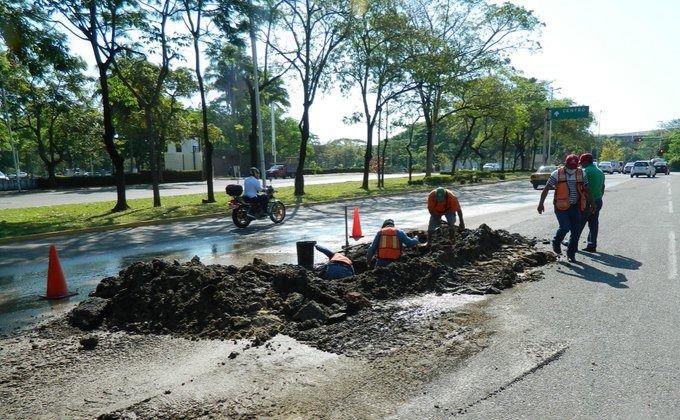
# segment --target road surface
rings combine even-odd
[[[16,192],[0,192],[0,209],[33,207],[38,206],[91,202],[116,201],[116,190],[114,186],[109,187],[97,187],[74,189],[52,190],[31,190],[20,193]],[[193,194],[204,194],[208,191],[205,182],[162,183],[159,187],[161,196],[167,196]],[[304,180],[307,185],[334,183],[350,181],[361,181],[363,176],[361,173],[307,175]],[[151,184],[126,186],[126,195],[127,199],[152,198]],[[240,181],[227,178],[215,178],[214,183],[215,194],[224,194],[226,185]],[[271,179],[272,184],[276,187],[293,186],[294,179]],[[400,174],[385,174],[386,178],[404,177],[408,174],[398,173]],[[376,174],[371,174],[371,179],[375,178]]]
[[[1,344],[12,352],[12,367],[21,354],[28,383],[0,383],[0,397],[37,390],[23,401],[24,412],[8,405],[12,413],[46,413],[44,406],[61,416],[87,417],[122,409],[150,416],[190,415],[224,417],[305,417],[484,418],[676,418],[680,410],[680,329],[678,255],[680,177],[675,174],[651,179],[633,179],[615,175],[608,178],[597,254],[578,253],[578,264],[559,262],[547,267],[542,281],[523,284],[456,309],[463,318],[484,324],[473,344],[477,348],[462,364],[447,363],[456,353],[437,359],[423,353],[403,354],[397,349],[370,360],[325,353],[284,336],[276,336],[268,346],[247,348],[235,341],[203,340],[193,341],[162,336],[139,336],[126,339],[120,334],[104,335],[102,348],[88,354],[77,350],[77,342],[4,340]],[[185,259],[195,252],[207,262],[244,262],[243,254],[284,261],[293,260],[292,243],[299,239],[312,239],[337,247],[342,241],[341,205],[293,209],[291,220],[277,228],[261,221],[247,230],[236,230],[221,219],[92,235],[62,240],[65,270],[85,292],[106,272],[114,272],[127,262],[156,255]],[[557,224],[551,212],[539,216],[535,210],[538,193],[518,181],[457,189],[469,227],[482,223],[539,238],[550,238]],[[47,254],[46,242],[0,247],[3,298],[18,308],[25,304],[30,287],[39,288]],[[423,193],[359,202],[365,235],[375,231],[383,217],[395,217],[401,227],[423,227]],[[30,356],[35,353],[42,357],[49,345],[61,350],[48,362]],[[59,362],[69,365],[61,380],[48,375]],[[413,385],[413,376],[427,377],[423,384]],[[233,351],[240,352],[235,359],[225,357]],[[17,367],[7,373],[22,377]]]
[[[26,324],[34,317],[69,308],[88,293],[104,277],[114,275],[122,268],[137,260],[149,260],[157,257],[185,261],[197,254],[204,263],[246,264],[256,257],[272,263],[296,262],[295,241],[312,240],[338,250],[344,243],[344,205],[359,207],[365,242],[372,239],[384,219],[392,217],[401,228],[425,228],[430,217],[425,208],[426,192],[399,196],[364,199],[355,202],[288,208],[286,221],[281,225],[274,225],[268,220],[257,220],[245,229],[236,228],[227,214],[223,217],[153,226],[130,228],[81,235],[49,238],[37,241],[0,245],[0,331]],[[509,221],[506,216],[510,210],[535,206],[539,193],[526,181],[512,181],[495,184],[463,187],[455,190],[460,200],[468,224],[475,227],[495,215],[493,228],[506,226]],[[79,290],[79,295],[68,302],[54,302],[36,301],[35,297],[44,292],[48,244],[56,244],[70,287]],[[609,183],[612,187],[628,178],[616,176]]]

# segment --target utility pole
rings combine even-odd
[[[545,111],[544,126],[543,134],[542,157],[542,164],[545,165],[547,164],[547,158],[548,158],[547,154],[548,132],[548,123],[550,116],[550,109],[546,107]]]
[[[257,54],[255,29],[251,11],[249,18],[250,22],[250,35],[252,55],[253,71],[253,82],[255,98],[256,116],[258,127],[258,143],[260,163],[260,170],[263,186],[266,186],[266,173],[264,151],[262,122],[260,108],[260,98]],[[252,0],[248,1],[252,9]]]
[[[275,123],[275,106],[273,102],[270,103],[271,125],[271,141],[272,155],[273,163],[278,163],[277,156],[276,144]]]
[[[9,140],[12,150],[13,159],[15,165],[16,179],[18,191],[21,192],[21,187],[20,182],[21,180],[20,175],[20,171],[18,151],[15,146],[13,139],[12,129],[6,106],[6,92],[4,88],[2,90],[2,104],[6,127],[7,127]]]

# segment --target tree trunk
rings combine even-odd
[[[477,118],[472,118],[472,121],[467,131],[466,135],[457,151],[452,160],[452,175],[456,171],[456,167],[459,159],[470,141],[476,124]]]
[[[366,148],[364,156],[364,163],[362,184],[361,188],[365,190],[369,190],[369,183],[370,163],[373,156],[372,155],[373,126],[370,121],[370,117],[368,117],[366,125],[367,127],[367,139]]]
[[[295,176],[294,195],[298,197],[304,195],[304,176],[303,174],[307,151],[307,146],[310,132],[309,121],[309,110],[310,104],[306,99],[305,101],[302,118],[299,127],[301,135],[301,141],[299,153],[298,165]]]
[[[200,66],[200,54],[198,40],[198,36],[194,36],[193,40],[195,56],[195,68],[201,100],[203,145],[204,144],[203,152],[204,168],[204,177],[207,183],[207,199],[202,200],[205,204],[215,202],[213,180],[213,164],[212,160],[214,147],[209,138],[207,111],[204,84]]]
[[[258,141],[257,132],[258,128],[257,121],[257,113],[255,101],[255,92],[251,83],[248,83],[248,87],[250,98],[250,108],[251,130],[249,136],[250,162],[250,167],[258,167]]]
[[[160,207],[161,205],[159,186],[160,181],[159,176],[159,167],[158,144],[153,128],[153,122],[151,114],[152,110],[148,107],[145,109],[146,133],[147,141],[150,142],[151,148],[150,167],[152,178],[153,202],[153,207]]]
[[[130,209],[126,201],[124,160],[117,150],[114,142],[115,130],[113,124],[113,117],[112,108],[109,99],[108,75],[105,67],[99,64],[99,77],[101,92],[101,98],[103,110],[103,123],[104,127],[103,140],[107,152],[112,162],[116,184],[117,200],[116,204],[111,212],[118,212]],[[98,50],[98,45],[92,47]]]
[[[508,132],[508,128],[504,128],[502,140],[502,151],[501,172],[505,172],[505,160],[507,144],[507,140],[508,140],[507,136]]]
[[[406,150],[408,154],[408,182],[411,183],[412,181],[412,160],[413,160],[411,148],[413,140],[414,134],[414,127],[416,123],[415,120],[411,125],[410,129],[409,140],[408,144],[406,146]]]

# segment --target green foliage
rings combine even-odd
[[[598,158],[601,161],[618,161],[623,160],[624,156],[624,150],[621,144],[618,140],[614,139],[605,139],[602,143],[600,152]]]

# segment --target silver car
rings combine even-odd
[[[650,161],[636,161],[631,169],[630,174],[631,179],[633,176],[638,177],[641,175],[646,175],[647,178],[654,177],[656,176],[656,171],[654,167]]]

